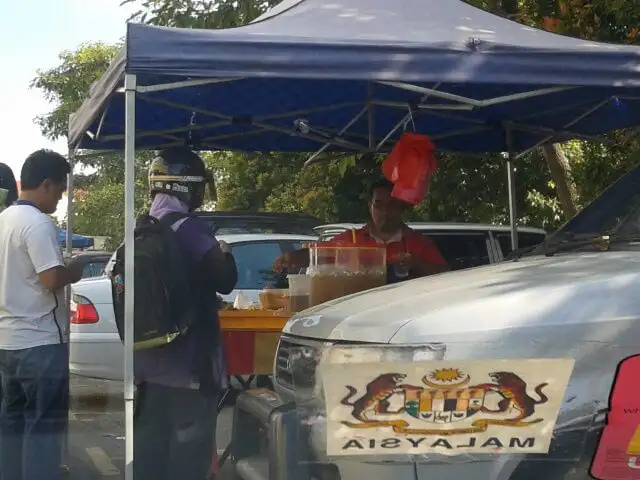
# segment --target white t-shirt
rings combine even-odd
[[[44,288],[39,280],[38,274],[54,267],[64,265],[61,248],[58,241],[56,228],[48,217],[33,206],[25,205],[16,205],[5,209],[0,214],[0,349],[15,350],[59,343],[66,340],[69,318],[63,288],[55,293]]]

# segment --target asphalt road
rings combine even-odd
[[[124,440],[125,430],[124,408],[122,382],[88,379],[80,377],[71,377],[71,406],[69,428],[69,442],[67,464],[69,469],[68,478],[72,480],[101,480],[107,478],[113,480],[124,479],[125,457],[125,444]],[[218,419],[217,446],[220,451],[227,445],[231,436],[232,409],[225,408]],[[221,474],[221,480],[232,478],[226,467]]]

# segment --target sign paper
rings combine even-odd
[[[332,456],[408,454],[436,454],[455,455],[466,453],[547,453],[556,421],[574,365],[574,359],[531,359],[443,361],[429,361],[409,363],[344,363],[336,353],[318,368],[324,390],[327,409],[327,454]]]

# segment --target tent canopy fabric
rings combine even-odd
[[[94,240],[93,238],[75,234],[72,234],[72,248],[89,248],[94,246]],[[60,244],[64,247],[66,246],[66,238],[67,234],[66,230],[58,230],[58,240]]]
[[[431,135],[439,150],[472,151],[506,151],[505,129],[511,131],[511,150],[521,151],[543,142],[591,136],[640,123],[640,51],[639,47],[589,42],[534,29],[488,13],[457,0],[341,0],[333,3],[322,0],[286,0],[248,26],[222,30],[181,29],[128,24],[126,46],[70,121],[69,141],[71,147],[91,149],[122,149],[124,142],[124,77],[126,73],[137,75],[136,147],[144,150],[183,143],[202,150],[291,151],[314,151],[327,143],[326,151],[360,152],[375,146],[388,151],[405,128]],[[174,83],[169,89],[154,86]]]

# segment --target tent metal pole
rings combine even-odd
[[[244,79],[242,77],[235,77],[231,78],[216,78],[192,80],[181,81],[162,84],[157,84],[146,86],[137,86],[137,93],[146,93],[185,88],[196,86],[202,86],[211,84],[225,83]]]
[[[135,191],[135,134],[136,76],[128,73],[125,77],[125,219],[125,277],[127,294],[125,295],[124,370],[125,439],[125,480],[133,480],[133,457],[134,453],[133,434],[134,392],[133,363],[134,307],[134,265]]]
[[[428,94],[435,97],[458,102],[480,108],[487,107],[513,101],[516,101],[564,91],[579,88],[571,86],[565,87],[553,87],[540,89],[481,100],[473,99],[450,93],[402,82],[384,81],[378,81],[377,83],[416,93]]]
[[[564,129],[570,128],[574,125],[603,107],[613,99],[609,96],[608,98],[600,102],[593,106],[571,121],[563,126]],[[522,156],[543,145],[553,139],[553,135],[549,135],[544,138],[538,142],[532,147],[519,154],[516,158],[520,158]]]
[[[75,163],[75,148],[69,147],[67,157],[71,167],[67,180],[67,202],[65,252],[67,258],[71,258],[73,245],[72,246],[73,232],[73,188],[74,180],[73,175]],[[69,425],[68,421],[65,427],[66,433],[64,437],[62,454],[61,455],[62,459],[61,464],[67,468],[69,467]],[[71,295],[71,287],[70,285],[65,288],[65,300],[67,308],[70,313]],[[69,328],[65,333],[69,342]],[[69,350],[67,352],[69,356]]]
[[[515,179],[516,169],[513,163],[516,157],[515,153],[513,150],[513,131],[507,127],[505,131],[506,136],[507,156],[507,176],[508,188],[509,210],[511,241],[512,251],[518,250],[517,214]]]
[[[365,106],[337,133],[336,138],[338,138],[342,135],[354,124],[368,111],[368,107]],[[328,148],[333,145],[336,145],[335,141],[329,141],[321,147],[305,161],[305,167],[311,164]],[[304,137],[310,138],[307,133]],[[267,128],[266,126],[261,128]]]
[[[69,148],[68,155],[68,159],[71,169],[67,179],[67,208],[66,231],[66,246],[65,250],[68,257],[72,256],[72,252],[73,244],[72,246],[73,232],[73,214],[72,210],[73,200],[74,171],[75,161],[75,151],[73,148]],[[70,287],[66,290],[70,293]]]
[[[413,114],[413,110],[411,106],[408,107],[409,112],[399,121],[375,147],[376,152],[381,149],[383,145],[387,142],[400,127],[403,127]],[[422,104],[427,101],[431,94],[427,93],[422,96],[418,104]],[[435,90],[440,87],[441,83],[436,83],[433,88]]]

